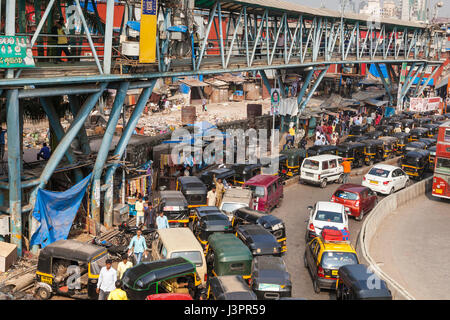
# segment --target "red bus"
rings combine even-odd
[[[433,180],[432,195],[438,197],[450,199],[450,120],[440,125],[438,133],[438,138],[436,150],[435,163],[435,167]]]

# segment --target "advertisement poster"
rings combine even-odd
[[[32,52],[31,48],[27,48],[29,44],[29,39],[24,36],[0,36],[0,68],[17,68],[34,67],[35,65],[34,60],[32,56]]]
[[[142,0],[141,5],[142,9],[140,25],[139,62],[142,63],[152,63],[156,62],[156,46],[157,12],[157,0]]]
[[[442,102],[442,98],[438,97],[433,97],[431,98],[411,98],[410,101],[410,111],[417,112],[422,112],[439,110],[441,102]]]
[[[280,89],[276,88],[272,88],[271,91],[271,115],[279,115],[280,100],[281,96],[280,93]]]

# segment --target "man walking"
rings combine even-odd
[[[116,270],[112,266],[112,260],[107,258],[106,262],[106,266],[102,267],[99,275],[96,292],[99,294],[98,300],[106,300],[112,290],[113,291],[115,288],[115,283],[117,280],[117,274]]]
[[[163,211],[161,211],[156,219],[157,230],[158,229],[170,228],[169,227],[169,225],[167,217],[164,215]]]
[[[111,292],[108,297],[108,300],[128,300],[127,294],[126,293],[122,288],[122,282],[121,280],[117,280],[115,283],[115,289],[112,291]]]
[[[346,160],[342,162],[341,166],[342,166],[344,170],[343,178],[343,182],[344,184],[348,183],[349,177],[351,170],[351,162],[347,160]]]
[[[137,202],[136,200],[135,208],[137,213],[136,216],[136,226],[139,227],[140,225],[140,224],[144,223],[144,204],[141,196],[139,196]]]
[[[59,57],[55,59],[55,63],[57,63],[62,62],[61,58],[62,54],[63,51],[68,58],[71,54],[68,48],[68,41],[65,30],[64,29],[64,21],[65,20],[61,19],[60,20],[56,22],[56,29],[58,37],[57,43],[58,47],[56,49],[56,56]]]
[[[128,256],[124,254],[122,258],[122,259],[121,263],[120,261],[117,267],[117,277],[119,280],[123,278],[122,277],[125,271],[130,268],[134,266],[133,265],[129,260],[128,262]]]
[[[146,257],[147,255],[147,247],[145,238],[142,235],[142,230],[138,229],[136,234],[132,239],[128,247],[128,255],[134,254],[136,261],[136,265],[140,263],[143,253]],[[133,248],[133,251],[130,250]]]
[[[154,228],[155,212],[155,210],[152,205],[150,201],[148,203],[147,201],[147,206],[144,211],[144,225],[145,225],[147,229]]]

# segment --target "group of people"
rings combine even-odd
[[[219,177],[217,180],[214,174],[213,179],[214,184],[212,188],[207,194],[207,205],[209,206],[213,206],[220,207],[225,190],[229,187],[225,180],[223,181]]]
[[[144,201],[142,195],[138,195],[138,198],[135,204],[136,216],[136,226],[144,225],[148,229],[154,228],[158,229],[169,228],[168,220],[163,211],[157,213],[155,208],[153,208],[151,201]]]

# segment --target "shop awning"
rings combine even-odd
[[[208,84],[197,79],[182,79],[178,81],[189,86],[190,87],[201,87],[208,86]]]

